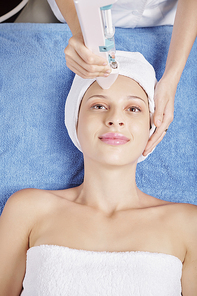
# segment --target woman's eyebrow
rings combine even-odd
[[[126,99],[139,99],[143,101],[144,103],[148,103],[148,97],[146,101],[141,97],[137,96],[127,96]]]
[[[142,100],[145,104],[147,102],[142,98],[138,96],[134,96],[130,95],[128,96],[127,97],[126,95],[125,100],[138,99]],[[103,95],[98,95],[100,94],[96,95],[96,94],[91,96],[86,100],[88,101],[90,99],[95,97],[105,99],[111,99],[107,96]]]
[[[102,95],[98,95],[100,94],[96,95],[96,94],[91,96],[87,99],[87,101],[92,98],[97,97],[98,98],[109,99],[109,97]]]

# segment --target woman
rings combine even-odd
[[[117,52],[120,63],[120,75],[110,89],[106,90],[101,89],[95,80],[84,80],[76,76],[66,102],[66,125],[73,143],[84,152],[84,181],[79,187],[63,190],[52,191],[28,189],[17,192],[8,200],[0,220],[0,259],[0,295],[19,295],[24,284],[23,296],[46,295],[91,295],[176,296],[181,295],[181,289],[184,296],[194,296],[197,292],[197,211],[196,206],[187,204],[177,204],[163,201],[142,192],[136,187],[135,176],[137,162],[144,160],[142,154],[154,128],[152,117],[154,110],[154,97],[155,74],[151,65],[138,53]]]

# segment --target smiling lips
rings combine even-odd
[[[100,140],[107,144],[112,145],[121,145],[126,144],[129,140],[128,138],[121,134],[117,133],[106,133],[99,137]]]

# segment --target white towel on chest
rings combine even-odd
[[[173,256],[160,253],[138,252],[98,252],[72,249],[65,247],[45,245],[34,247],[29,249],[27,253],[27,262],[26,273],[23,284],[24,290],[21,295],[24,296],[181,296],[181,286],[182,264],[178,258]]]

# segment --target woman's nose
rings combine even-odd
[[[109,113],[106,119],[106,124],[109,126],[124,126],[124,121],[123,116],[119,113],[121,112],[110,112],[110,115]]]
[[[118,124],[119,126],[123,126],[125,124],[123,122],[119,122],[117,123],[116,121],[116,123],[112,121],[109,121],[108,124],[110,126]]]

